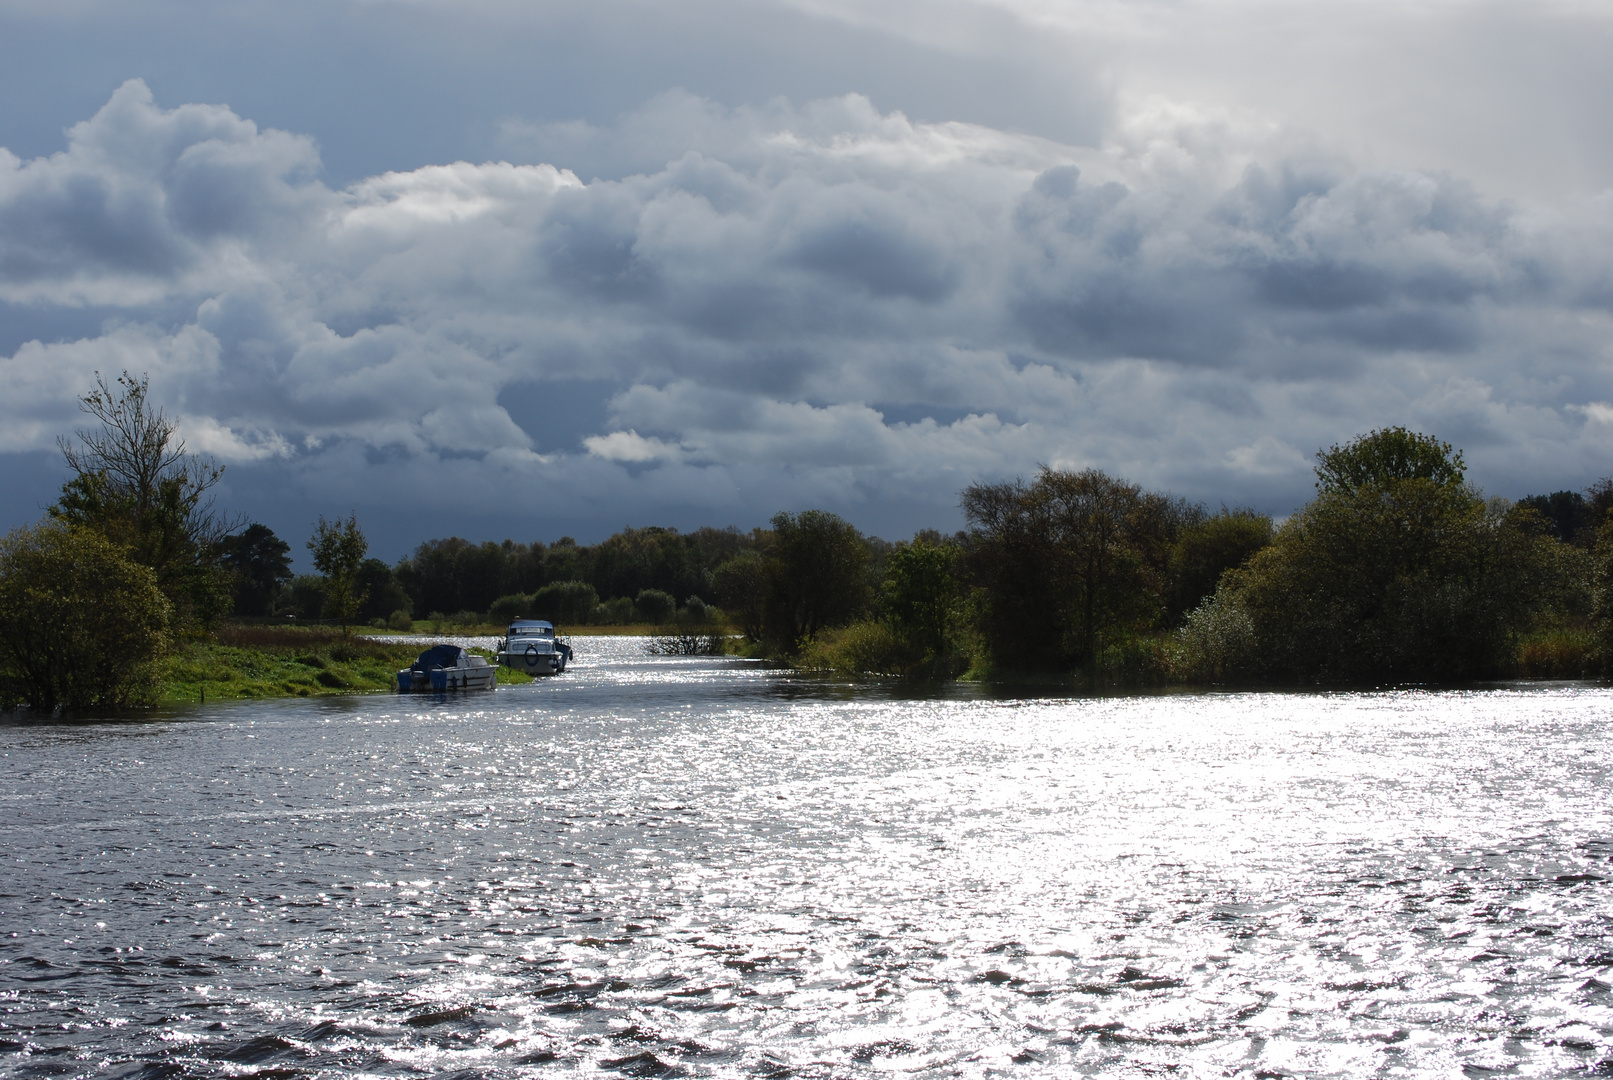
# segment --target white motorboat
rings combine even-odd
[[[507,667],[533,676],[558,674],[564,670],[572,655],[571,646],[556,639],[554,626],[547,621],[518,619],[509,624],[506,638],[500,643],[498,654],[500,663]]]
[[[450,644],[439,644],[421,653],[415,664],[398,672],[398,690],[403,691],[453,691],[491,688],[495,686],[497,667],[483,657],[470,654],[458,646]]]

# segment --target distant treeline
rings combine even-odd
[[[568,536],[552,543],[512,541],[475,543],[456,537],[426,541],[392,567],[373,557],[361,563],[357,579],[364,597],[357,614],[360,622],[417,619],[466,623],[505,620],[513,616],[545,617],[576,625],[668,622],[676,609],[707,605],[714,596],[713,574],[720,565],[763,542],[761,531],[704,528],[685,534],[669,527],[627,528],[596,545],[581,545]],[[241,616],[292,616],[306,621],[323,617],[324,586],[322,576],[292,577],[288,546],[263,525],[253,525],[226,544],[225,561],[235,575],[234,614]]]
[[[174,443],[174,425],[146,403],[146,382],[125,376],[88,394],[83,407],[102,424],[63,446],[71,475],[45,521],[0,543],[0,702],[110,706],[149,700],[162,658],[227,615],[410,628],[417,619],[464,624],[543,616],[567,627],[601,622],[733,628],[751,652],[808,667],[921,677],[1048,675],[1113,686],[1164,682],[1345,684],[1604,675],[1613,665],[1613,481],[1512,501],[1487,499],[1467,482],[1461,453],[1440,440],[1400,428],[1382,429],[1317,454],[1317,497],[1280,525],[1251,509],[1202,507],[1095,470],[1041,470],[1033,479],[971,484],[960,496],[968,528],[947,537],[929,530],[896,544],[865,535],[829,511],[780,513],[762,530],[628,528],[597,544],[431,539],[393,566],[371,557],[357,519],[320,521],[307,545],[319,574],[292,577],[288,544],[266,527],[217,516],[207,494],[222,472]]]
[[[863,534],[824,510],[778,514],[765,530],[630,528],[596,545],[430,540],[391,569],[373,559],[364,565],[368,621],[420,617],[480,622],[530,614],[570,625],[714,617],[712,602],[758,654],[841,670],[944,677],[966,672],[1074,675],[1106,684],[1188,681],[1284,683],[1463,680],[1519,675],[1584,676],[1605,671],[1613,651],[1608,565],[1613,565],[1613,481],[1509,502],[1487,499],[1467,484],[1461,452],[1434,438],[1392,427],[1318,453],[1317,497],[1280,526],[1249,509],[1209,509],[1097,471],[1041,470],[1033,479],[971,485],[960,496],[969,528],[950,536],[928,531],[895,545]],[[308,578],[282,586],[275,610],[316,616],[320,582]]]

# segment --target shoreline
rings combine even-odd
[[[184,643],[160,665],[159,687],[152,704],[196,703],[205,700],[240,700],[303,697],[322,697],[394,691],[397,671],[410,665],[427,646],[445,639],[501,637],[507,628],[490,624],[407,631],[354,626],[350,637],[328,627],[234,623],[219,626],[209,640]],[[617,637],[666,637],[688,632],[682,627],[638,624],[625,626],[588,626],[564,631],[560,636],[568,638]],[[519,685],[533,681],[530,675],[500,666],[498,679],[502,685]],[[491,649],[472,647],[468,651],[494,659]]]
[[[186,643],[162,663],[154,704],[196,703],[206,701],[323,697],[395,691],[397,672],[415,661],[427,640],[387,643],[356,634],[347,639],[334,632],[302,628],[221,626],[212,640]],[[508,686],[533,681],[529,675],[501,667],[498,680]],[[489,649],[471,649],[476,653],[492,658]]]
[[[556,636],[561,638],[634,636],[655,637],[675,636],[686,633],[705,634],[716,633],[727,637],[737,633],[729,627],[718,625],[707,627],[688,628],[675,625],[627,624],[621,625],[564,627],[556,625]],[[394,630],[371,626],[353,628],[355,636],[373,638],[381,640],[406,637],[425,639],[435,637],[504,637],[508,626],[493,624],[459,625],[453,626],[439,624],[436,629]],[[299,630],[315,628],[283,627],[287,629]]]

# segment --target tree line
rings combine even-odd
[[[1318,452],[1315,498],[1282,523],[1245,508],[1208,509],[1095,470],[1040,470],[1033,479],[970,485],[960,496],[968,528],[948,538],[927,532],[894,546],[860,537],[845,521],[821,512],[779,516],[754,547],[714,571],[717,600],[760,650],[811,666],[910,675],[1057,675],[1109,686],[1175,682],[1299,685],[1452,682],[1515,676],[1587,677],[1613,670],[1613,480],[1600,480],[1584,493],[1561,491],[1514,501],[1487,498],[1467,481],[1461,451],[1434,437],[1394,426]]]
[[[751,653],[813,667],[914,676],[1050,674],[1112,684],[1179,681],[1299,684],[1480,679],[1515,674],[1578,676],[1606,673],[1613,658],[1613,480],[1516,501],[1489,499],[1467,482],[1461,452],[1434,437],[1392,427],[1317,453],[1316,498],[1280,524],[1247,508],[1209,509],[1099,471],[1041,469],[1033,478],[971,485],[959,495],[967,527],[951,536],[928,530],[893,545],[824,510],[777,514],[765,529],[627,528],[597,544],[429,539],[393,566],[372,557],[356,517],[318,521],[307,543],[317,575],[292,575],[289,544],[265,526],[218,514],[210,496],[223,470],[186,450],[172,422],[149,403],[147,382],[125,374],[111,384],[100,378],[81,406],[100,425],[61,443],[70,478],[44,520],[0,541],[0,701],[112,707],[150,699],[162,656],[229,616],[409,627],[417,617],[469,623],[544,616],[562,625],[642,622],[732,626]]]
[[[686,534],[669,527],[626,528],[596,545],[581,545],[568,536],[551,543],[506,541],[474,543],[458,537],[427,540],[393,566],[374,558],[360,558],[353,575],[360,598],[351,617],[359,623],[407,625],[415,619],[463,623],[501,622],[516,616],[545,617],[571,624],[667,623],[680,610],[706,608],[714,594],[713,573],[720,564],[757,544],[758,534],[706,527]],[[305,621],[333,619],[327,574],[292,576],[289,546],[264,525],[254,523],[223,543],[221,561],[234,580],[233,614],[244,617],[294,617]]]

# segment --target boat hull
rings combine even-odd
[[[563,655],[557,652],[540,652],[517,649],[499,653],[500,663],[507,668],[533,676],[554,675],[563,670],[565,665]]]
[[[494,688],[497,680],[497,667],[485,664],[477,666],[438,668],[423,672],[415,669],[403,669],[398,672],[398,690],[406,692],[443,692]]]
[[[570,647],[564,643],[554,641],[553,637],[539,636],[526,638],[516,637],[509,639],[498,655],[499,662],[507,668],[532,676],[547,676],[561,673],[565,670],[571,654]]]

